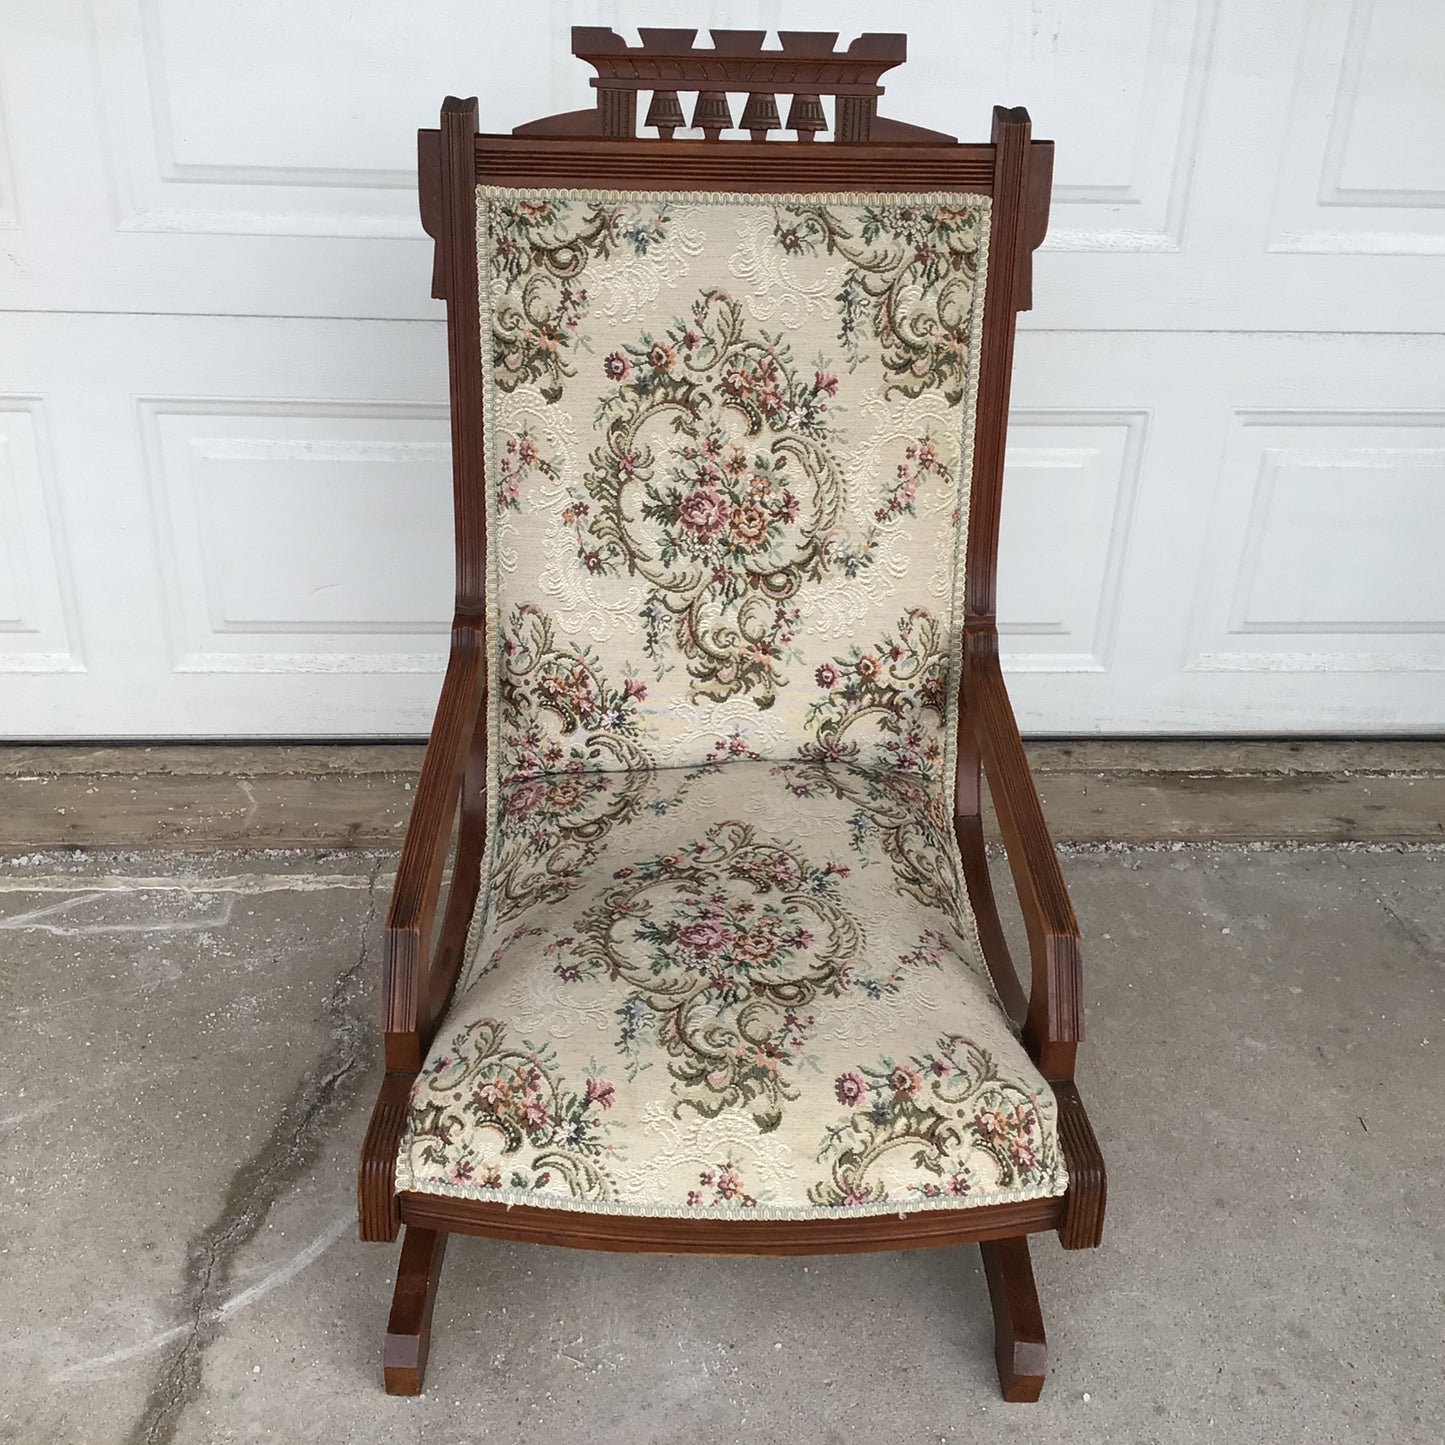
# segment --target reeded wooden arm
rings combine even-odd
[[[431,1037],[433,1005],[440,1005],[438,983],[428,966],[441,880],[465,774],[469,793],[479,791],[474,740],[483,711],[486,687],[486,655],[478,625],[460,620],[453,628],[450,656],[405,838],[385,926],[383,953],[383,1020],[387,1072],[415,1073],[420,1069],[423,1049]],[[436,973],[455,972],[439,957]],[[479,810],[480,799],[468,797],[467,807]],[[479,851],[479,837],[468,851]],[[454,875],[453,893],[461,880]]]
[[[990,628],[968,635],[965,651],[965,695],[969,721],[979,747],[1025,922],[1031,957],[1031,981],[1023,1041],[1047,1078],[1052,1081],[1072,1079],[1076,1047],[1083,1034],[1079,929],[1038,797],[998,661],[996,633]]]

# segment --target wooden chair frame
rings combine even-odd
[[[1053,142],[1033,140],[1026,110],[995,108],[990,143],[972,144],[877,116],[878,76],[906,56],[903,35],[866,35],[835,53],[835,34],[780,32],[781,50],[764,49],[765,32],[712,31],[715,49],[696,49],[692,30],[643,30],[641,47],[630,47],[610,30],[576,27],[572,49],[596,69],[597,106],[542,119],[506,135],[478,134],[476,99],[445,101],[439,127],[419,132],[419,209],[435,248],[433,292],[447,307],[456,535],[456,600],[450,654],[385,924],[383,979],[384,1076],[361,1153],[358,1195],[361,1238],[388,1242],[407,1226],[383,1357],[387,1391],[420,1391],[445,1238],[453,1232],[605,1250],[758,1255],[846,1252],[980,1243],[995,1317],[999,1376],[1007,1400],[1036,1400],[1044,1375],[1044,1335],[1027,1245],[1028,1234],[1054,1229],[1068,1250],[1099,1244],[1105,1204],[1105,1167],[1074,1077],[1076,1047],[1083,1037],[1079,933],[1000,670],[995,605],[1001,488],[1016,314],[1031,305],[1031,259],[1047,228]],[[797,1220],[725,1220],[587,1213],[394,1190],[395,1161],[409,1096],[458,979],[479,884],[486,821],[485,504],[475,186],[529,181],[555,186],[755,192],[965,190],[992,196],[992,222],[966,562],[964,655],[955,794],[955,831],[988,969],[1032,1059],[1054,1088],[1070,1185],[1063,1196],[953,1210]],[[1026,927],[1031,961],[1027,990],[1009,958],[989,877],[981,813],[986,775]],[[749,93],[741,122],[751,140],[723,142],[729,91]],[[671,139],[683,122],[678,89],[698,91],[693,123],[707,135],[701,142]],[[793,95],[787,124],[798,140],[760,144],[779,124],[774,93]],[[837,135],[833,145],[803,145],[825,126],[821,95],[835,96]],[[660,138],[635,138],[638,90],[654,92],[647,119]],[[439,895],[449,854],[452,880],[444,909]]]

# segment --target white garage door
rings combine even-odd
[[[0,733],[16,737],[389,735],[424,731],[435,698],[450,601],[449,503],[444,336],[414,199],[414,130],[433,123],[443,93],[480,93],[484,129],[590,103],[586,68],[568,57],[569,24],[675,24],[675,4],[355,0],[0,0]],[[1445,85],[1445,9],[1408,0],[1000,0],[994,4],[744,0],[692,7],[700,24],[841,28],[844,40],[883,23],[909,32],[915,58],[892,76],[885,114],[981,138],[992,102],[1023,103],[1059,148],[1053,223],[1018,352],[1000,598],[1014,693],[1025,728],[1050,732],[1413,731],[1445,723]]]

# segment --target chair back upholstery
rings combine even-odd
[[[481,306],[496,763],[499,780],[565,770],[691,767],[741,757],[783,760],[814,756],[941,777],[954,723],[962,626],[962,580],[990,219],[989,196],[965,193],[681,193],[478,186],[477,247]]]

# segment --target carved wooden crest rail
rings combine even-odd
[[[596,108],[548,117],[516,128],[516,135],[590,134],[621,139],[636,137],[638,93],[652,92],[644,123],[666,140],[689,125],[713,142],[735,127],[728,93],[747,94],[737,126],[756,142],[779,130],[793,130],[798,141],[810,142],[829,128],[823,96],[835,98],[835,140],[850,144],[873,140],[951,142],[951,136],[877,116],[880,75],[906,60],[906,35],[863,33],[843,51],[835,51],[838,32],[778,31],[778,49],[765,48],[766,30],[712,29],[712,47],[698,49],[696,28],[640,28],[641,45],[631,46],[610,28],[577,26],[572,29],[572,52],[598,72],[591,82],[597,93]],[[686,117],[679,91],[695,94],[690,122]],[[777,96],[791,96],[786,122],[781,122]]]

